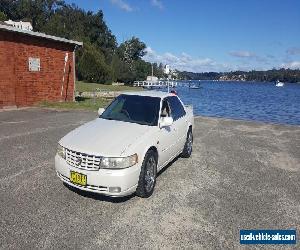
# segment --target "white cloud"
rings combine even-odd
[[[289,47],[286,51],[287,54],[290,55],[300,55],[300,47],[291,47],[290,49]]]
[[[146,47],[146,54],[143,59],[149,62],[154,62],[158,63],[169,64],[173,69],[177,69],[181,71],[202,72],[224,72],[242,70],[242,71],[257,70],[267,70],[273,68],[279,68],[281,67],[294,69],[299,68],[300,70],[300,61],[289,61],[285,63],[280,64],[279,60],[272,56],[260,56],[250,52],[243,51],[243,53],[237,53],[237,58],[236,62],[222,62],[216,61],[211,58],[207,57],[201,58],[192,56],[184,52],[178,55],[168,52],[160,54],[158,53],[150,47]],[[250,60],[244,60],[248,58]]]
[[[228,55],[234,56],[232,57],[247,58],[252,58],[256,57],[256,54],[253,53],[248,51],[232,51],[228,53],[230,54]]]
[[[290,62],[281,64],[281,67],[285,68],[296,69],[300,69],[300,61],[294,61]]]
[[[110,0],[112,4],[123,10],[127,12],[129,12],[133,11],[133,9],[129,4],[122,0]]]
[[[270,59],[275,59],[275,56],[270,54],[267,54],[266,57]]]
[[[210,58],[194,58],[188,54],[183,52],[183,53],[179,55],[175,55],[169,52],[167,52],[163,54],[159,54],[150,47],[147,47],[146,50],[147,54],[145,55],[143,59],[147,61],[152,62],[167,64],[171,66],[171,68],[180,70],[181,71],[203,72],[216,71],[228,71],[230,70],[228,65],[215,62],[215,61]]]
[[[164,7],[161,1],[159,0],[151,0],[151,4],[156,7],[162,10]]]
[[[232,51],[228,53],[230,54],[228,55],[234,56],[232,57],[238,58],[242,60],[254,60],[258,62],[259,63],[263,63],[268,64],[270,59],[270,57],[268,56],[264,56],[258,55],[252,52],[246,51]]]

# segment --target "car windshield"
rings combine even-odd
[[[123,94],[116,97],[103,113],[100,117],[104,119],[121,121],[142,124],[140,125],[145,125],[156,126],[158,122],[159,111],[160,105],[160,98],[156,97],[143,96],[133,95],[127,95]]]

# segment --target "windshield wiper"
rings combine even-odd
[[[100,116],[99,118],[110,120],[116,120],[114,118],[110,117],[104,117]]]
[[[117,119],[110,117],[104,117],[100,116],[99,118],[110,120],[120,121],[124,122],[133,123],[141,125],[153,126],[153,124],[151,123],[142,122],[131,120],[123,120]]]

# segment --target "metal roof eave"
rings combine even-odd
[[[12,26],[4,25],[0,24],[0,30],[6,30],[11,32],[15,32],[32,36],[36,37],[40,37],[43,38],[60,42],[72,44],[79,46],[83,46],[83,42],[81,42],[70,40],[63,38],[50,35],[44,34],[46,33],[41,33],[32,31],[24,30]]]

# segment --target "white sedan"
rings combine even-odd
[[[194,120],[192,107],[183,105],[180,99],[174,94],[156,91],[142,91],[121,94],[105,109],[99,109],[98,118],[81,126],[64,136],[59,142],[55,159],[55,168],[58,176],[61,180],[69,185],[79,189],[111,196],[126,196],[135,192],[138,196],[146,198],[152,195],[155,186],[157,173],[172,160],[179,155],[186,158],[190,156],[192,151]]]

